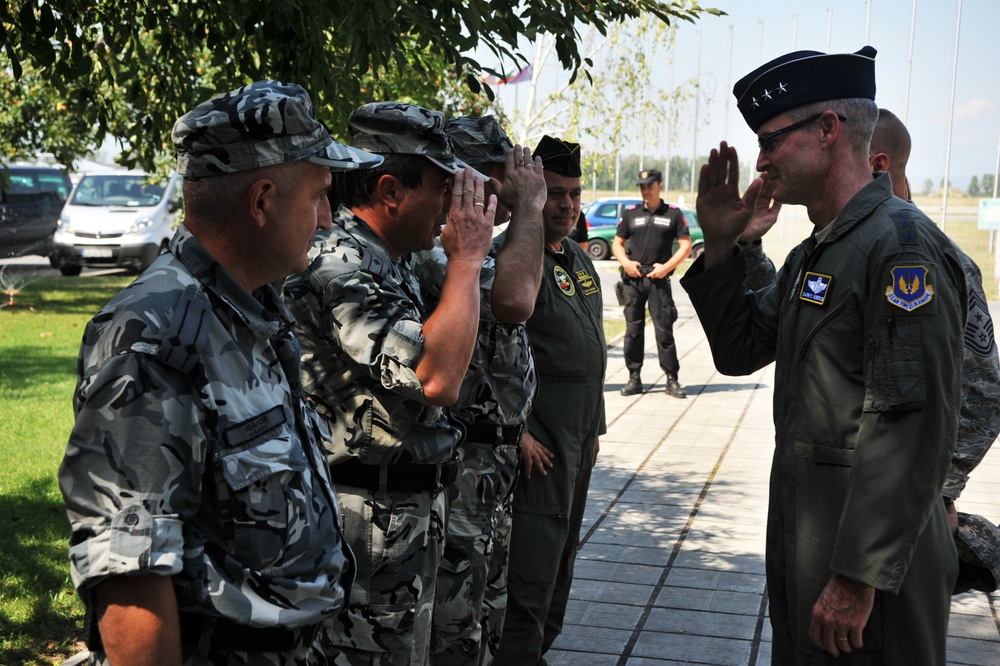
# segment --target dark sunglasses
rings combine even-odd
[[[766,154],[772,151],[775,147],[776,139],[780,136],[805,126],[818,120],[824,113],[820,113],[764,135],[758,136],[758,144],[760,151]],[[846,117],[837,114],[841,122],[846,122]]]

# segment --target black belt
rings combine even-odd
[[[494,424],[463,424],[466,431],[465,441],[476,443],[489,444],[493,446],[508,445],[518,445],[523,428],[523,424],[517,425],[505,426]]]
[[[382,488],[389,491],[421,492],[440,489],[453,485],[457,477],[458,469],[458,461],[453,459],[440,463],[369,465],[352,460],[331,466],[330,471],[331,480],[336,484],[365,488],[373,492]],[[382,477],[384,470],[384,484]]]
[[[211,627],[210,643],[212,652],[290,652],[312,643],[318,634],[319,624],[296,629],[252,627],[235,623],[225,618],[207,616],[181,612],[180,617],[182,644],[189,650],[196,650],[200,641],[202,632]]]

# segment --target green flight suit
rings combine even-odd
[[[560,632],[573,576],[573,568],[592,467],[595,459],[597,438],[606,432],[603,386],[607,362],[607,349],[603,329],[603,304],[599,280],[593,263],[574,241],[563,240],[559,254],[546,247],[542,281],[533,314],[526,324],[536,363],[539,385],[534,407],[527,421],[527,430],[555,455],[554,465],[545,476],[535,471],[530,480],[521,475],[514,493],[512,531],[508,583],[508,609],[500,645],[494,664],[524,666],[537,664]]]
[[[821,241],[811,236],[791,251],[775,285],[751,293],[743,287],[745,261],[741,253],[705,272],[698,260],[682,281],[698,312],[720,371],[730,375],[748,374],[775,360],[774,410],[776,445],[771,474],[766,563],[775,664],[943,664],[951,591],[957,571],[956,553],[940,496],[956,441],[967,292],[959,258],[949,240],[918,209],[892,195],[889,177],[881,174],[848,202]],[[807,638],[812,607],[834,572],[876,588],[875,607],[863,634],[864,648],[838,660],[822,651]]]

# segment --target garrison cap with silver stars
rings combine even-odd
[[[323,123],[314,117],[314,108],[306,90],[299,85],[264,79],[218,96],[202,103],[176,121],[171,135],[177,152],[177,172],[188,180],[241,172],[259,168],[304,160],[342,172],[375,166],[383,162],[383,158],[334,141]]]
[[[740,79],[732,89],[739,109],[751,130],[755,132],[769,119],[790,109],[813,102],[836,99],[857,98],[875,99],[875,76],[874,61],[877,51],[872,46],[865,46],[856,53],[840,54],[826,54],[815,51],[798,51],[784,55],[765,64]]]

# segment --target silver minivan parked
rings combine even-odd
[[[182,212],[182,179],[175,174],[157,179],[142,172],[121,172],[86,174],[80,179],[63,209],[54,238],[54,251],[50,258],[52,265],[68,276],[80,275],[82,267],[123,267],[141,271],[150,265],[167,247]]]

